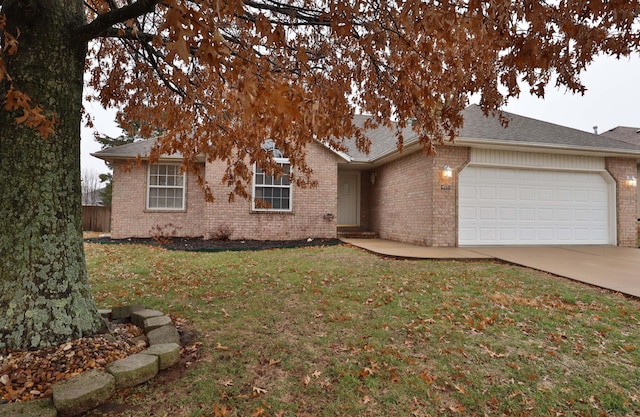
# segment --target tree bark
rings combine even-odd
[[[99,332],[104,326],[90,292],[83,251],[80,167],[80,132],[84,63],[86,55],[86,43],[73,37],[73,29],[84,23],[83,1],[79,0],[5,0],[3,6],[9,32],[19,30],[19,51],[12,57],[1,51],[14,87],[30,96],[34,104],[40,105],[58,119],[55,134],[45,139],[35,130],[14,122],[21,112],[9,112],[0,106],[0,348],[21,349],[46,347]],[[0,85],[0,103],[4,103],[9,85],[6,81]]]

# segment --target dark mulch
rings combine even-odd
[[[85,242],[108,244],[142,244],[158,246],[172,250],[212,252],[228,251],[257,250],[284,248],[327,246],[331,246],[341,244],[341,241],[337,239],[322,239],[286,240],[279,241],[271,240],[264,241],[258,240],[223,240],[196,238],[166,238],[158,239],[144,238],[112,239],[109,237],[102,237],[98,238],[91,238],[85,239]]]

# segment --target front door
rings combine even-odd
[[[338,217],[337,221],[339,226],[359,226],[359,191],[360,173],[358,172],[346,171],[348,172],[340,172],[338,176]]]

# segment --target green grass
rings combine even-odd
[[[164,385],[157,381],[121,394],[118,400],[128,409],[120,416],[416,416],[634,416],[640,414],[640,301],[524,268],[488,262],[416,261],[386,259],[345,246],[248,252],[204,253],[171,252],[155,247],[86,244],[87,260],[94,296],[101,307],[137,302],[187,320],[200,332],[200,359],[180,378]]]

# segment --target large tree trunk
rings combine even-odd
[[[5,0],[3,5],[9,32],[19,28],[19,51],[11,56],[3,55],[14,87],[28,94],[34,102],[58,118],[55,134],[45,139],[35,130],[15,123],[14,119],[20,112],[7,112],[0,106],[0,348],[19,349],[45,347],[98,332],[103,326],[90,292],[83,252],[80,168],[80,133],[84,63],[87,45],[72,38],[72,29],[84,21],[82,0]],[[0,85],[0,103],[4,103],[8,86],[6,82]]]

